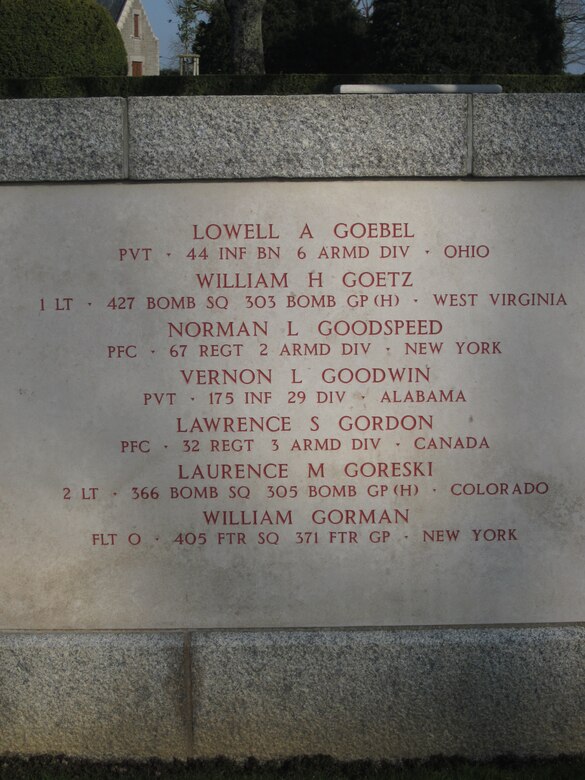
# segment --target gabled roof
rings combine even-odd
[[[123,9],[126,2],[126,0],[98,0],[99,4],[100,4],[110,13],[114,20],[114,21],[118,22]]]

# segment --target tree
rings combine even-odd
[[[234,72],[242,74],[264,74],[264,53],[262,35],[262,16],[266,0],[224,0],[226,9],[230,22],[230,51]]]
[[[195,50],[200,56],[200,67],[202,73],[229,73],[232,67],[230,53],[230,35],[229,18],[222,0],[215,0],[212,8],[206,21],[202,21],[197,28]]]
[[[128,69],[126,52],[120,32],[109,13],[94,0],[4,0],[0,0],[0,75],[4,77],[21,78],[44,76],[101,76],[126,75]]]
[[[585,66],[585,0],[558,0],[558,14],[563,22],[565,34],[564,49],[565,68],[572,70]]]
[[[372,50],[374,54],[373,69],[396,73],[433,73],[456,72],[483,73],[553,73],[562,71],[562,24],[555,11],[554,0],[457,0],[447,3],[443,0],[374,0],[374,10],[372,18]]]
[[[266,62],[268,71],[274,73],[287,72],[310,73],[326,72],[347,73],[360,72],[365,34],[365,21],[351,0],[267,0],[265,16]]]
[[[178,34],[184,53],[199,53],[209,45],[209,49],[205,51],[205,58],[210,60],[214,65],[211,72],[222,71],[231,71],[237,73],[264,73],[264,58],[262,36],[262,14],[266,0],[167,0],[179,20]],[[215,48],[219,43],[221,48]]]
[[[366,25],[363,17],[356,8],[352,0],[266,0],[263,18],[263,34],[266,70],[270,73],[355,72],[359,70],[362,57]],[[225,10],[220,2],[216,2],[208,21],[200,25],[197,48],[201,56],[201,72],[226,72],[230,67],[224,52],[229,45],[229,21]]]
[[[179,20],[178,29],[178,36],[181,47],[181,53],[194,53],[197,35],[199,24],[206,19],[213,10],[215,4],[213,0],[167,0],[168,4],[173,12]]]

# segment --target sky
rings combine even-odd
[[[177,27],[177,22],[176,18],[169,7],[166,0],[142,0],[146,12],[155,34],[159,39],[160,43],[161,63],[161,68],[178,67],[178,63],[175,57],[173,57],[173,43],[176,39]]]

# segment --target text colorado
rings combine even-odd
[[[519,495],[545,495],[549,490],[549,485],[545,482],[518,482],[514,483],[506,482],[474,483],[469,482],[467,483],[455,483],[451,485],[450,492],[456,496],[496,496]]]

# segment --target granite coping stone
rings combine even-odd
[[[477,95],[473,96],[473,175],[479,177],[523,177],[580,176],[585,175],[585,94],[509,94],[499,96]]]
[[[123,179],[126,175],[125,144],[125,121],[126,101],[122,98],[81,98],[68,99],[0,100],[0,182],[69,181],[90,181]]]
[[[479,759],[503,755],[559,755],[585,751],[585,628],[544,628],[485,628],[405,630],[200,632],[193,635],[194,754],[207,758],[220,753],[236,759],[251,755],[262,758],[324,753],[344,760],[425,758],[438,754]]]
[[[143,758],[155,755],[161,758],[187,757],[190,735],[187,729],[184,651],[183,636],[170,633],[66,632],[40,634],[38,633],[0,633],[0,754],[61,754],[98,759]]]
[[[403,176],[434,177],[458,177],[466,174],[467,144],[467,97],[462,95],[356,95],[332,96],[208,96],[129,99],[130,178],[141,180],[378,177]]]
[[[499,755],[546,756],[585,753],[585,627],[578,626],[466,628],[148,631],[82,632],[0,632],[0,754],[64,754],[95,759],[216,757],[274,759],[298,755],[327,754],[342,760],[427,758],[438,754],[483,759]]]
[[[204,179],[426,177],[512,177],[585,176],[585,94],[425,95],[346,94],[321,96],[227,96],[0,100],[0,182],[44,182],[128,180],[128,154],[131,178],[142,181]],[[473,137],[473,161],[468,170],[468,142]],[[130,113],[130,139],[127,135],[126,117],[127,105]]]

